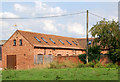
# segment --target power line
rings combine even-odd
[[[32,17],[34,18],[27,17],[15,18],[0,18],[1,19],[38,19],[51,18],[62,17],[67,16],[78,15],[83,13],[87,13],[85,12],[80,12],[76,13],[67,14],[57,15],[49,16],[45,16],[41,17],[43,16],[39,17]],[[90,12],[88,13],[92,15],[103,19],[107,20],[111,21],[110,20],[106,18],[93,13]]]
[[[95,14],[90,12],[89,11],[90,14],[103,19],[110,20],[106,18]]]
[[[84,13],[87,13],[85,12],[80,12],[78,13],[65,14],[59,15],[49,16],[37,17],[32,18],[28,17],[18,18],[0,18],[1,19],[38,19],[42,18],[40,19],[44,18],[48,18],[59,17],[67,16],[76,15]]]

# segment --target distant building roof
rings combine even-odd
[[[79,38],[77,39],[79,43],[83,49],[86,49],[87,42],[86,38]],[[93,38],[89,38],[89,41],[93,41],[95,39]]]
[[[0,46],[1,46],[8,40],[0,40]]]

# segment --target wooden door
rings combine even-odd
[[[16,55],[7,55],[7,68],[10,69],[16,69]]]

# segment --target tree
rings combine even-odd
[[[89,32],[90,32],[93,37],[95,37],[94,42],[95,43],[97,44],[98,42],[100,44],[101,48],[115,49],[119,48],[120,42],[120,35],[119,37],[120,34],[119,23],[114,21],[107,21],[103,20],[98,22],[97,23],[97,24],[92,27]]]
[[[98,44],[99,42],[100,47],[103,49],[107,48],[108,49],[109,49],[108,57],[109,55],[109,57],[113,62],[114,63],[119,60],[120,60],[120,32],[119,23],[114,21],[107,21],[104,20],[97,22],[97,24],[92,27],[89,32],[91,32],[91,35],[95,38],[93,42],[94,44]]]
[[[115,63],[120,60],[120,49],[114,49],[116,50],[111,49],[108,54],[110,54],[108,56],[113,62],[114,63]]]
[[[88,58],[89,62],[93,62],[94,60],[95,63],[100,60],[100,55],[101,49],[100,51],[100,46],[95,45],[91,47],[90,45],[88,48]],[[78,56],[80,60],[84,62],[85,65],[86,61],[86,54],[82,54]]]

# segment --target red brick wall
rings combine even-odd
[[[2,68],[2,61],[0,61],[0,68]]]
[[[101,55],[100,59],[100,63],[103,65],[110,63],[112,63],[112,62],[108,57],[107,55]]]
[[[101,53],[104,54],[108,53],[108,50],[102,50]]]
[[[33,46],[22,36],[21,36],[19,32],[17,32],[3,45],[2,50],[2,64],[3,68],[6,68],[7,66],[7,55],[16,55],[16,65],[17,63],[16,68],[17,69],[28,69],[32,67],[33,67],[33,60],[34,62],[33,57]],[[19,45],[19,40],[22,39],[22,44],[24,45],[20,46]],[[16,39],[16,46],[13,46],[13,40]]]
[[[80,50],[73,51],[75,50],[71,50],[59,49],[54,49],[56,50],[52,49],[47,49],[39,48],[35,48],[34,51],[34,55],[42,54],[43,55],[47,55],[51,54],[55,57],[54,61],[55,60],[57,59],[57,55],[60,54],[61,54],[61,57],[58,57],[58,59],[60,62],[66,60],[66,58],[73,62],[79,62],[83,63],[79,60],[78,56],[79,54],[83,54],[85,52]],[[69,56],[67,56],[68,53]],[[44,60],[44,59],[43,58],[43,60]]]
[[[85,53],[84,51],[80,50],[75,50],[61,49],[54,49],[56,50],[52,49],[47,49],[39,48],[35,48],[34,51],[34,55],[40,54],[44,54],[44,52],[46,56],[47,55],[51,54],[55,56],[58,56],[56,55],[61,54],[61,56],[66,56],[68,53],[70,57],[72,55],[77,55]]]
[[[60,62],[65,62],[63,61],[68,60],[74,63],[84,63],[77,57],[79,56],[57,56],[54,58],[54,62],[56,60]]]

